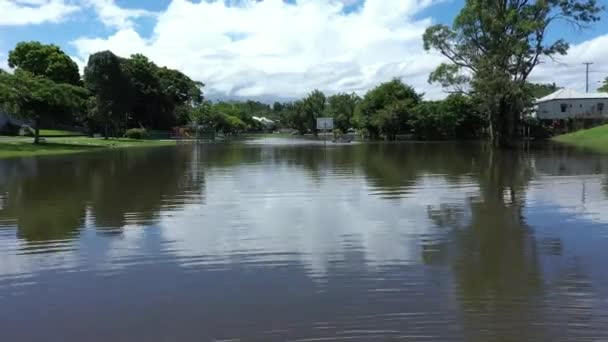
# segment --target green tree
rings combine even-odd
[[[413,114],[409,122],[417,138],[438,140],[445,139],[474,139],[482,136],[484,127],[487,127],[487,120],[477,112],[473,100],[468,96],[461,94],[452,94],[442,101],[436,101],[422,102],[414,108]]]
[[[160,93],[163,95],[161,101],[163,110],[158,120],[160,128],[165,128],[174,123],[179,121],[178,116],[175,110],[181,106],[188,106],[193,107],[202,103],[204,99],[202,91],[204,84],[193,80],[188,76],[177,70],[162,67],[157,70],[160,86]]]
[[[307,97],[302,100],[302,104],[306,125],[306,127],[312,131],[315,136],[317,136],[318,132],[316,124],[316,119],[319,117],[325,112],[327,99],[324,93],[316,89],[307,96]]]
[[[608,76],[604,81],[602,86],[599,88],[598,89],[599,92],[608,92]]]
[[[299,134],[304,134],[307,130],[305,114],[304,108],[303,101],[299,100],[294,102],[285,103],[281,105],[281,110],[278,115],[280,121],[282,126],[292,129],[297,130]]]
[[[124,119],[128,112],[132,98],[132,88],[129,78],[123,68],[120,59],[110,51],[101,51],[90,56],[84,72],[84,79],[85,85],[95,96],[95,112],[98,116],[96,120],[103,123],[104,129],[104,135],[106,139],[109,137],[109,130],[111,126],[117,126],[120,121]]]
[[[3,109],[34,122],[35,137],[34,143],[39,144],[39,131],[41,124],[46,121],[70,121],[75,115],[85,111],[88,93],[84,88],[63,83],[56,83],[46,78],[35,76],[19,68],[13,75],[6,73],[0,73],[0,104],[4,107]]]
[[[551,94],[555,92],[560,89],[555,83],[550,84],[532,83],[526,83],[526,91],[532,99],[538,99]]]
[[[130,58],[121,60],[122,69],[129,80],[131,100],[129,102],[128,115],[125,121],[126,129],[130,128],[128,117],[137,126],[144,126],[157,128],[163,125],[158,121],[165,121],[163,92],[161,88],[160,79],[158,75],[158,66],[151,61],[146,56],[139,54],[134,54]]]
[[[57,83],[66,83],[74,85],[81,85],[80,75],[77,64],[57,46],[53,45],[46,45],[36,41],[18,43],[14,49],[9,52],[8,63],[10,67],[23,70],[28,72],[35,76],[40,76],[45,77]]]
[[[467,0],[464,7],[456,18],[452,27],[437,25],[428,28],[423,37],[425,50],[436,49],[451,62],[440,66],[432,80],[440,82],[444,85],[454,84],[469,79],[471,92],[478,97],[481,110],[489,114],[492,140],[496,146],[511,146],[516,136],[518,124],[526,103],[525,85],[530,74],[543,58],[566,54],[569,45],[562,39],[546,43],[552,23],[562,20],[580,27],[599,20],[599,14],[602,8],[598,6],[596,0],[545,0],[541,1],[513,0],[505,1]]]
[[[376,139],[383,135],[389,140],[394,140],[397,133],[406,131],[409,127],[408,122],[412,113],[413,108],[421,101],[421,96],[415,92],[415,90],[398,79],[393,79],[392,81],[384,83],[369,91],[361,101],[355,111],[354,120],[358,127],[365,130],[371,139]]]
[[[327,115],[334,118],[334,126],[344,132],[353,126],[353,119],[356,107],[360,101],[360,97],[353,93],[352,94],[341,93],[330,96],[327,100]]]

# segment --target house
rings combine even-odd
[[[265,117],[261,117],[253,116],[253,120],[257,121],[264,125],[265,128],[267,129],[271,129],[275,127],[276,125],[274,121],[269,119]]]
[[[536,100],[536,117],[541,120],[556,120],[579,119],[584,119],[601,120],[608,119],[608,93],[583,93],[570,89],[561,89],[551,94]]]

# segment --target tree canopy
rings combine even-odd
[[[80,75],[77,64],[64,52],[57,45],[46,45],[36,41],[18,43],[14,49],[9,52],[8,61],[9,66],[18,70],[23,70],[28,72],[35,76],[45,77],[54,82],[61,83],[66,83],[74,85],[81,85]]]
[[[71,123],[73,117],[85,111],[86,103],[89,93],[83,88],[63,83],[56,83],[44,77],[37,77],[26,71],[18,70],[13,74],[0,73],[0,103],[7,112],[16,114],[35,123],[35,143],[39,141],[39,128],[41,122],[49,121]]]
[[[517,132],[516,128],[525,104],[526,95],[525,86],[529,75],[544,57],[552,57],[565,54],[570,46],[563,39],[547,42],[549,30],[554,22],[563,20],[580,27],[598,20],[601,8],[595,0],[545,0],[541,1],[513,0],[490,1],[486,0],[467,0],[464,7],[456,18],[452,26],[438,25],[429,27],[423,35],[424,48],[437,50],[448,59],[450,63],[442,64],[431,76],[431,81],[439,82],[445,86],[455,86],[462,89],[464,85],[468,86],[471,93],[479,98],[480,109],[489,114],[491,125],[491,136],[496,145],[502,146],[510,145]]]
[[[411,87],[405,84],[400,79],[393,79],[392,81],[384,83],[371,90],[364,96],[356,110],[354,120],[359,127],[366,130],[370,137],[377,138],[382,134],[386,136],[389,140],[394,140],[398,132],[406,131],[412,110],[421,100],[421,96]]]

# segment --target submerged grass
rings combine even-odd
[[[105,140],[101,138],[77,137],[63,137],[59,138],[46,138],[46,142],[36,145],[32,143],[33,138],[4,138],[0,140],[0,158],[22,157],[87,152],[106,149],[117,148],[149,147],[162,146],[171,146],[177,143],[172,140],[139,140],[123,138]]]
[[[555,141],[576,147],[582,148],[602,153],[608,153],[608,125],[604,125],[593,128],[582,130],[575,132],[558,136],[552,139]]]

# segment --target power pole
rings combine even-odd
[[[589,91],[589,67],[591,64],[595,64],[592,62],[585,62],[581,64],[587,65],[586,66],[586,93],[590,92]]]

